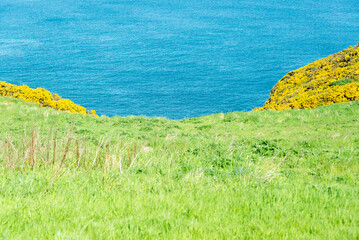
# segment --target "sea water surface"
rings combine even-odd
[[[353,45],[359,41],[359,0],[353,0],[266,0],[260,1],[246,0],[40,0],[0,0],[0,80],[16,84],[26,84],[33,88],[43,87],[89,109],[94,109],[100,114],[110,116],[119,115],[123,116],[132,115],[159,116],[175,119],[194,117],[220,112],[247,111],[262,105],[269,96],[270,90],[281,77],[290,71]]]

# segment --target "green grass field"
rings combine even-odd
[[[208,116],[177,121],[160,118],[130,117],[96,118],[78,114],[69,114],[11,98],[0,97],[0,239],[359,239],[359,102],[337,104],[310,110],[296,110],[217,114]]]

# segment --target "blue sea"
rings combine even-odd
[[[112,116],[117,115],[124,116],[133,115],[156,116],[178,119],[201,116],[219,112],[248,111],[263,104],[268,98],[271,89],[280,78],[290,71],[358,43],[359,39],[359,0],[265,0],[261,1],[249,0],[65,0],[0,0],[0,80],[19,85],[26,84],[33,88],[43,87],[89,109],[94,109],[101,115]]]

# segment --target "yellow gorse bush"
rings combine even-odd
[[[271,91],[269,99],[263,107],[256,108],[255,110],[270,110],[299,109],[303,108],[310,109],[323,105],[329,105],[335,103],[346,102],[355,100],[359,100],[359,45],[345,49],[345,50],[314,62],[306,66],[286,74],[274,87]]]
[[[0,96],[7,96],[25,100],[25,101],[37,103],[42,107],[50,107],[59,110],[63,111],[67,111],[71,113],[77,113],[86,114],[94,116],[98,116],[94,110],[88,111],[83,107],[75,104],[71,100],[67,99],[63,99],[58,95],[52,93],[45,89],[41,88],[32,89],[25,85],[19,86],[1,81],[0,82]]]

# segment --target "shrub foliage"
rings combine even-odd
[[[267,110],[304,109],[312,109],[322,105],[329,105],[335,103],[346,102],[355,100],[359,100],[359,46],[357,45],[321,59],[299,69],[292,71],[287,74],[275,85],[270,94],[270,97],[263,107],[257,108],[254,110]]]
[[[67,111],[71,113],[77,113],[86,114],[94,116],[97,116],[95,110],[88,111],[83,107],[76,104],[68,99],[62,99],[58,94],[54,94],[43,88],[39,88],[33,89],[25,85],[19,86],[2,81],[0,81],[0,96],[7,96],[25,100],[25,101],[37,103],[42,107],[50,107],[59,110],[63,111]]]

